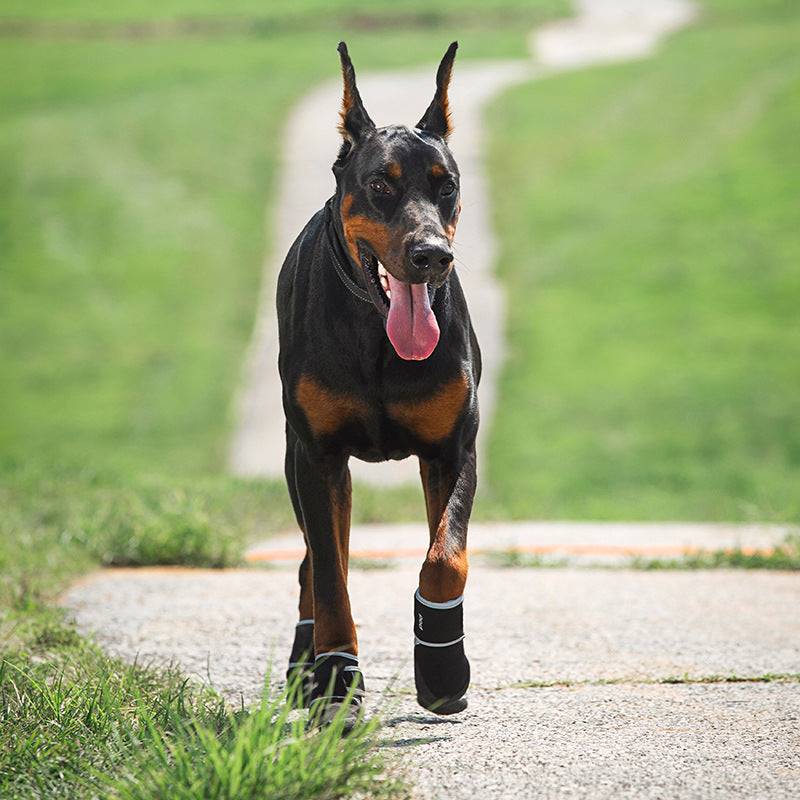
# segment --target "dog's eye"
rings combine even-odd
[[[390,194],[391,191],[389,186],[385,181],[378,179],[373,179],[369,184],[370,189],[375,192],[379,194]]]
[[[440,191],[443,196],[448,196],[452,195],[455,191],[456,187],[453,181],[447,180],[442,186]]]

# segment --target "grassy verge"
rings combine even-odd
[[[688,570],[711,569],[749,569],[795,571],[800,570],[800,534],[791,534],[786,537],[783,543],[769,550],[759,551],[745,550],[738,548],[693,552],[677,558],[635,558],[629,563],[629,568],[645,570],[672,570],[679,569]]]
[[[497,512],[521,518],[796,520],[800,479],[800,409],[797,389],[800,358],[800,237],[796,219],[800,156],[796,143],[800,104],[800,17],[796,3],[709,3],[698,25],[670,40],[655,57],[639,63],[582,71],[513,89],[489,112],[495,220],[502,244],[500,268],[509,301],[509,349],[491,441],[490,478]]]
[[[800,571],[800,533],[790,533],[775,547],[763,550],[744,549],[739,547],[724,549],[688,552],[684,555],[671,558],[652,558],[637,556],[623,562],[609,564],[604,562],[578,562],[579,568],[598,569],[676,570],[727,569],[747,569],[793,571]],[[568,557],[530,553],[515,549],[485,552],[478,557],[491,566],[502,568],[567,568],[576,566],[574,560]]]
[[[115,481],[110,475],[25,475],[21,470],[0,485],[0,794],[10,800],[33,798],[195,798],[201,796],[249,798],[329,798],[361,793],[377,797],[403,794],[371,749],[375,721],[341,743],[336,728],[315,737],[304,735],[302,715],[288,715],[294,706],[293,693],[267,689],[259,707],[234,712],[214,693],[186,680],[179,670],[124,664],[108,657],[76,633],[49,601],[67,580],[97,564],[175,564],[221,566],[239,563],[244,543],[258,531],[288,524],[288,507],[282,494],[268,494],[277,487],[210,478],[185,485],[161,479]]]
[[[31,609],[5,617],[0,627],[3,657],[0,663],[0,795],[7,799],[101,797],[135,800],[211,797],[311,799],[344,797],[360,793],[374,798],[401,794],[400,784],[385,778],[383,766],[369,749],[376,725],[375,721],[359,727],[347,738],[341,739],[342,718],[320,734],[306,735],[302,716],[296,713],[296,686],[278,693],[266,689],[261,703],[252,709],[230,710],[216,694],[189,683],[177,670],[120,664],[81,638],[51,609]]]
[[[430,27],[445,22],[458,28],[464,18],[488,21],[502,20],[507,28],[509,15],[531,23],[549,16],[566,13],[569,5],[563,0],[481,0],[440,0],[433,8],[427,0],[306,0],[292,4],[259,0],[231,0],[223,4],[213,0],[166,0],[155,5],[147,0],[126,0],[120,3],[109,4],[101,0],[72,0],[67,13],[59,0],[42,0],[34,5],[21,0],[4,0],[0,19],[138,22],[179,18],[202,19],[251,17],[270,23],[304,22],[305,26],[327,27],[344,22],[358,27],[359,21],[365,26],[369,20],[373,26],[384,20],[389,24],[407,26],[418,22]]]

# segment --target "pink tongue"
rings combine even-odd
[[[391,293],[390,304],[386,329],[389,338],[397,354],[405,360],[423,360],[429,357],[437,345],[440,333],[438,323],[430,305],[427,284],[410,284],[399,281],[388,272],[388,280]]]

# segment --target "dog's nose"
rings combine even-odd
[[[439,244],[428,243],[416,245],[411,248],[409,253],[411,262],[417,269],[422,270],[429,269],[433,270],[446,269],[451,263],[454,257],[452,252],[449,247]]]

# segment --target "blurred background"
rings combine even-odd
[[[361,71],[436,63],[448,42],[460,39],[459,59],[527,58],[526,34],[539,23],[571,13],[568,0],[365,1],[175,0],[1,1],[0,18],[0,564],[8,592],[25,592],[93,564],[235,564],[250,537],[294,524],[282,481],[239,480],[225,474],[235,397],[256,312],[263,259],[271,244],[283,124],[294,103],[315,84],[338,74],[336,43],[346,37]],[[507,352],[489,443],[490,467],[478,490],[477,519],[797,520],[800,480],[800,6],[793,0],[703,0],[694,25],[672,36],[650,59],[571,72],[515,87],[490,104],[486,165],[500,250],[497,271],[508,295]],[[422,519],[419,489],[357,488],[356,520]]]

